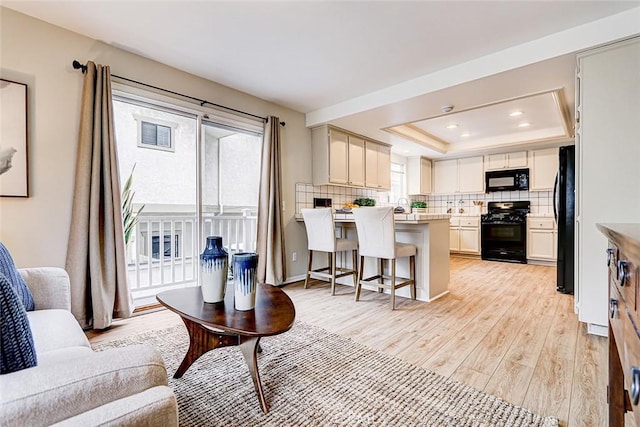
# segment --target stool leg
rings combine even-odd
[[[384,283],[384,277],[383,279],[384,273],[384,261],[381,257],[379,260],[378,276],[379,274],[380,279],[380,283]],[[377,289],[378,293],[382,293],[383,292],[383,288],[382,287],[378,287]]]
[[[416,280],[415,267],[416,269],[415,262],[415,256],[411,256],[410,259],[410,279],[412,280],[412,284],[410,285],[411,295],[412,300],[416,300]]]
[[[363,277],[364,261],[364,257],[360,255],[360,261],[358,271],[358,279],[356,282],[355,301],[359,300],[361,289],[361,285],[362,287],[361,281]]]
[[[357,288],[358,274],[358,255],[357,250],[353,250],[352,253],[352,266],[353,274],[352,272],[353,278],[353,283],[355,288]]]
[[[335,295],[336,275],[336,252],[332,252],[330,255],[331,259],[330,267],[331,267],[330,273],[331,275],[331,295],[333,296]]]
[[[395,310],[395,294],[396,272],[396,260],[394,257],[391,261],[391,304],[392,310]]]
[[[310,277],[310,273],[312,269],[312,265],[313,251],[311,250],[309,250],[308,263],[308,268],[307,273],[305,279],[304,285],[304,289],[307,289],[308,287],[308,282]]]

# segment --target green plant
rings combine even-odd
[[[138,221],[138,217],[145,206],[143,204],[135,213],[133,209],[133,198],[135,193],[131,188],[133,181],[133,174],[136,165],[134,165],[122,191],[122,210],[124,231],[125,245],[128,245],[136,225]]]
[[[411,208],[427,208],[427,203],[423,201],[413,201],[411,204]]]
[[[354,204],[361,206],[375,206],[375,199],[369,198],[360,198],[354,200]]]

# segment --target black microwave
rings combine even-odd
[[[487,171],[485,174],[485,188],[487,193],[501,191],[514,191],[529,190],[529,169],[512,169],[508,170]]]

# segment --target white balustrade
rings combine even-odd
[[[248,209],[243,209],[241,214],[226,214],[220,215],[204,214],[202,228],[203,235],[201,239],[197,239],[197,220],[195,214],[140,214],[134,236],[127,249],[127,263],[129,286],[132,292],[135,306],[155,302],[155,294],[161,291],[181,287],[193,286],[197,284],[199,255],[203,250],[206,237],[212,235],[222,236],[224,248],[231,254],[241,251],[256,251],[257,243],[257,216]]]

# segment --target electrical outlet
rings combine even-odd
[[[297,261],[297,252],[293,252],[292,255],[292,261],[295,262]]]

